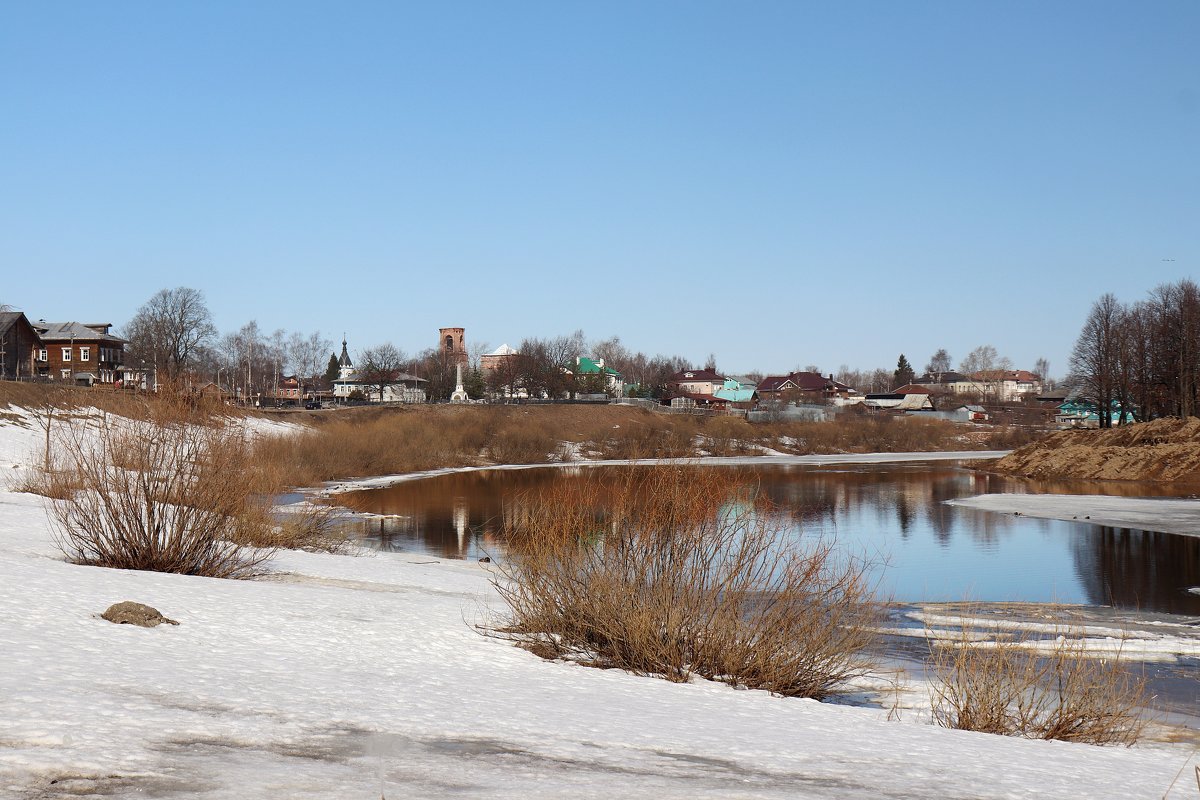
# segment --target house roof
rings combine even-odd
[[[753,401],[756,394],[755,389],[744,389],[740,388],[724,388],[716,390],[711,396],[734,403],[744,403]]]
[[[697,404],[706,405],[710,405],[716,403],[725,403],[732,402],[729,398],[721,397],[716,394],[705,394],[697,393],[681,392],[676,395],[677,398],[681,397],[694,400]]]
[[[4,334],[15,324],[20,320],[26,318],[23,312],[16,311],[14,312],[0,312],[0,335]],[[25,323],[29,324],[27,318]]]
[[[106,323],[91,326],[76,322],[56,322],[52,323],[40,320],[32,325],[42,340],[46,342],[55,342],[76,340],[87,341],[104,341],[125,344],[126,340],[98,330],[102,328],[106,330],[112,326]]]
[[[766,376],[758,383],[758,392],[773,392],[782,391],[789,388],[794,388],[801,391],[854,391],[851,387],[815,372],[799,371],[783,376]]]
[[[972,374],[976,380],[987,381],[1005,381],[1009,380],[1024,383],[1034,383],[1039,381],[1040,379],[1037,375],[1026,370],[985,370]]]
[[[701,381],[720,382],[724,383],[725,378],[712,369],[699,369],[685,370],[675,373],[668,382],[675,383]]]
[[[895,389],[894,394],[915,394],[938,395],[946,394],[949,392],[944,389],[939,389],[936,385],[932,386],[923,385],[915,383],[910,383]]]
[[[919,384],[934,385],[966,382],[970,382],[972,379],[966,375],[955,371],[945,371],[947,372],[927,373],[916,378],[912,382],[912,384]]]
[[[588,357],[580,356],[577,361],[576,372],[579,374],[599,374],[601,371],[608,375],[615,376],[619,376],[620,373],[609,367],[603,366],[602,359],[598,361]]]
[[[922,410],[928,406],[932,405],[928,394],[911,393],[903,396],[902,402],[895,408],[902,410]]]
[[[342,344],[342,351],[338,361],[340,367],[353,367],[352,362],[348,353],[347,344],[345,337]]]
[[[519,351],[505,343],[490,353],[484,354],[491,356],[504,356],[517,355]]]

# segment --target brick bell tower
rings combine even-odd
[[[439,328],[439,340],[438,349],[446,362],[466,365],[468,358],[465,342],[465,329],[460,327]]]

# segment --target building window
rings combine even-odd
[[[80,347],[80,360],[84,362],[90,361],[90,347]]]
[[[61,378],[65,380],[66,379],[70,379],[71,375],[71,370],[63,368],[60,372]]]
[[[37,360],[43,362],[48,361],[48,351],[45,349],[39,349],[38,351]]]
[[[62,347],[62,361],[67,362],[72,361],[72,349],[69,347]]]

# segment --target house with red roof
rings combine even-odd
[[[796,401],[811,403],[829,402],[838,398],[844,399],[859,396],[857,390],[833,379],[832,375],[824,377],[818,373],[806,371],[798,371],[786,375],[766,376],[757,384],[757,392],[761,401],[791,402]]]

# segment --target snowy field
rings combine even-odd
[[[683,685],[541,660],[473,628],[498,603],[485,565],[395,554],[347,556],[286,552],[276,557],[269,580],[229,581],[66,565],[53,544],[41,499],[0,487],[0,798],[50,798],[97,794],[116,797],[285,798],[563,797],[584,798],[1160,798],[1183,769],[1170,797],[1197,797],[1190,746],[1152,744],[1129,749],[1028,741],[933,728],[915,707],[890,720],[888,711],[781,698],[704,682]],[[122,599],[148,603],[181,624],[148,629],[110,624],[97,615]],[[37,431],[0,422],[0,470],[29,462]]]

